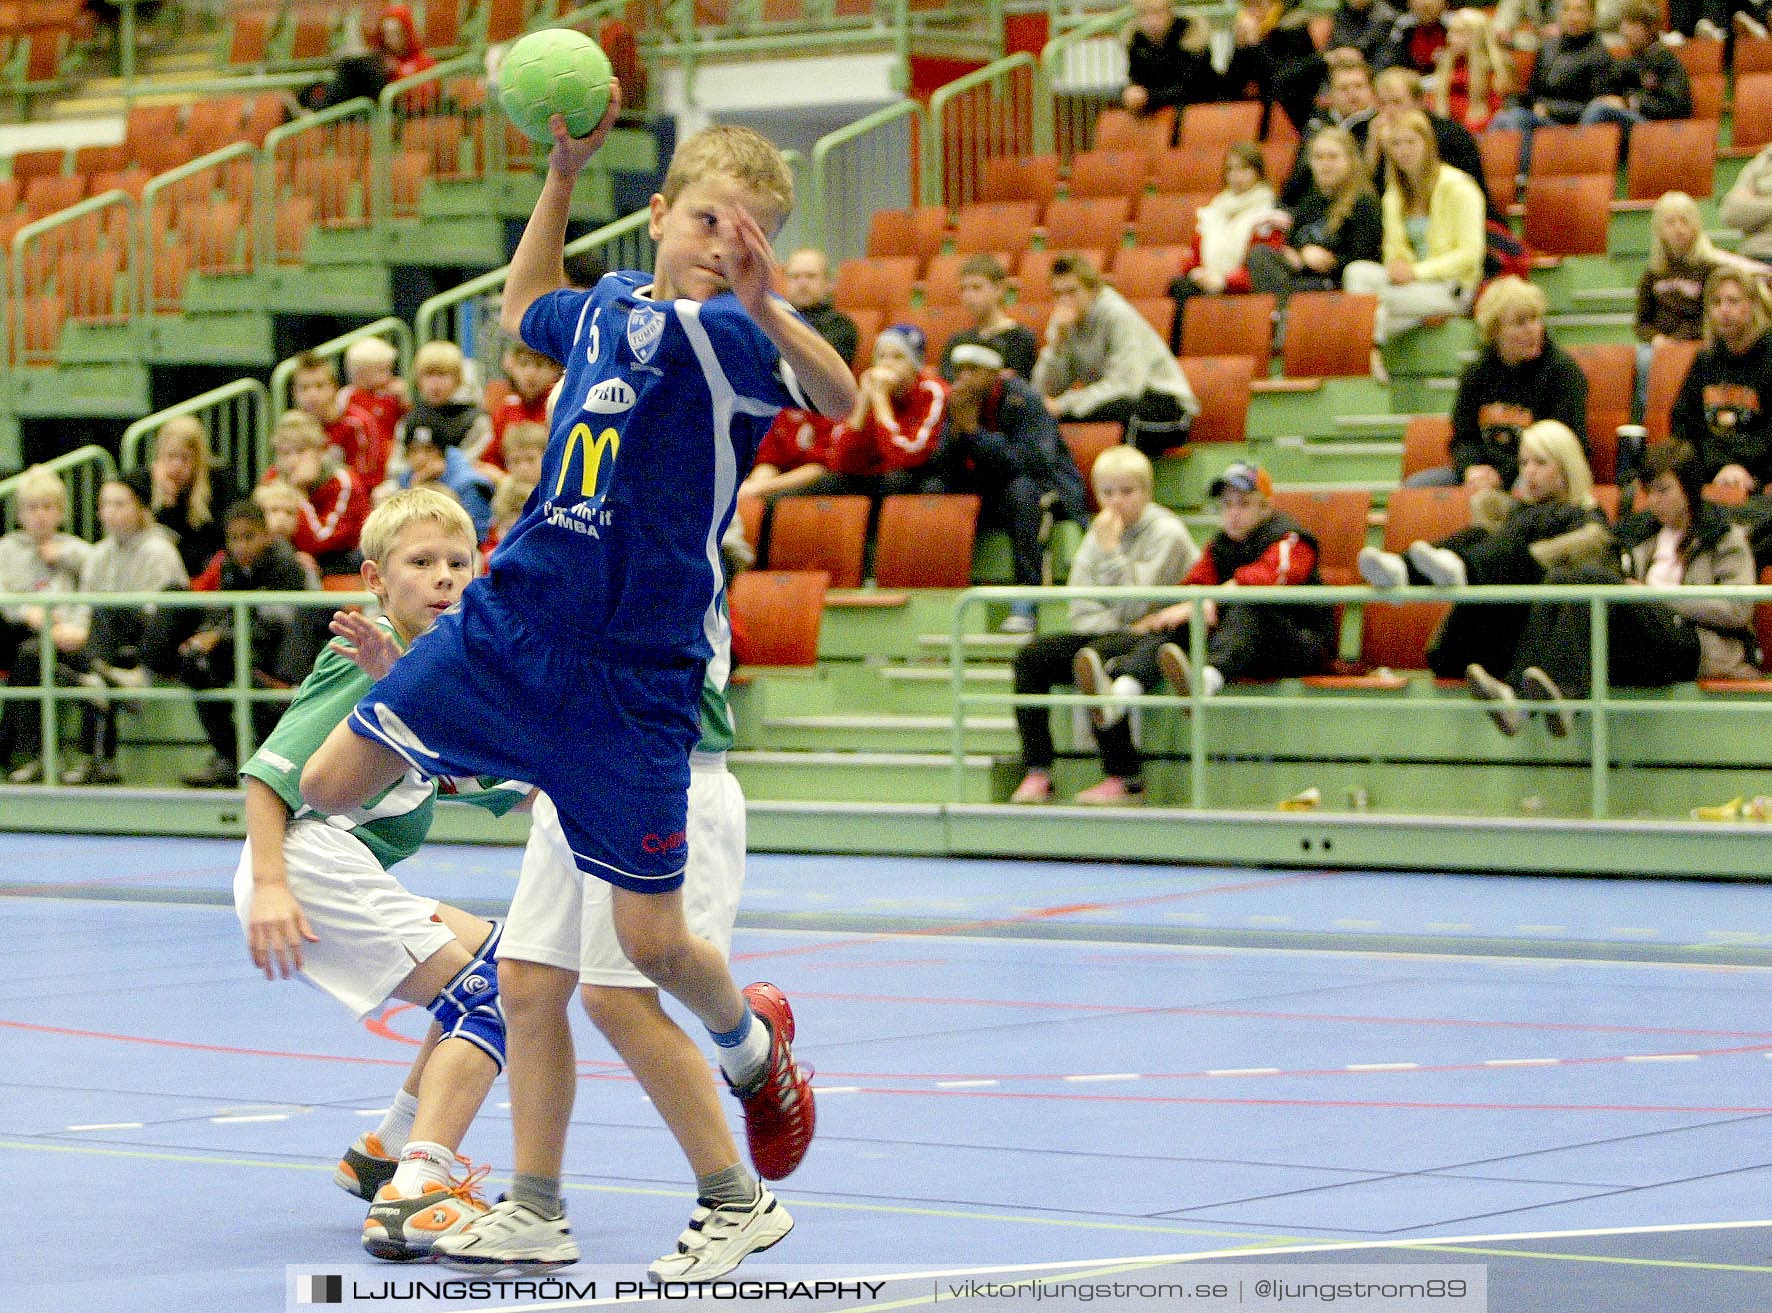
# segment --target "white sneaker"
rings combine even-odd
[[[1387,589],[1402,587],[1408,582],[1407,565],[1401,555],[1371,547],[1363,547],[1358,554],[1357,563],[1359,572],[1363,579],[1376,588]]]
[[[1447,587],[1463,587],[1467,582],[1466,566],[1461,557],[1449,549],[1439,548],[1420,539],[1410,545],[1407,553],[1408,561],[1412,564],[1436,586]]]
[[[1474,697],[1491,704],[1488,715],[1498,730],[1508,737],[1517,736],[1525,726],[1525,714],[1520,708],[1513,688],[1489,673],[1483,666],[1473,663],[1466,668],[1466,685]]]
[[[1768,31],[1765,25],[1760,21],[1744,11],[1738,11],[1734,17],[1735,23],[1740,30],[1747,35],[1757,39],[1765,39],[1768,35]]]
[[[1031,634],[1035,632],[1037,625],[1036,616],[1032,613],[1013,611],[1000,623],[998,629],[1000,633],[1012,635]]]
[[[1721,27],[1711,20],[1707,19],[1700,19],[1695,23],[1694,34],[1697,38],[1713,40],[1724,40],[1726,35]]]
[[[1079,650],[1073,661],[1073,681],[1079,693],[1089,696],[1098,696],[1106,692],[1109,683],[1102,657],[1092,648],[1086,647]],[[1105,728],[1118,719],[1118,715],[1112,715],[1109,707],[1099,705],[1088,708],[1091,721],[1096,728]]]
[[[465,1269],[511,1268],[521,1271],[539,1271],[576,1263],[581,1255],[564,1216],[554,1219],[544,1218],[527,1205],[508,1198],[502,1198],[467,1228],[439,1238],[431,1248],[435,1258],[448,1265]]]
[[[700,1200],[684,1232],[679,1236],[675,1252],[657,1259],[647,1270],[653,1281],[710,1281],[735,1269],[748,1255],[771,1248],[793,1229],[793,1219],[770,1191],[759,1183],[759,1194],[751,1204],[713,1204]]]

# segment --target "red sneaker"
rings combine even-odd
[[[793,1013],[786,997],[772,984],[761,982],[746,986],[742,992],[753,1012],[770,1029],[771,1045],[768,1066],[761,1082],[751,1091],[738,1094],[743,1110],[750,1156],[760,1177],[777,1181],[791,1174],[801,1163],[813,1138],[817,1114],[809,1073],[795,1062],[790,1047],[796,1031]]]

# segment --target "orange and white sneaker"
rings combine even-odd
[[[777,1181],[791,1174],[801,1164],[815,1133],[816,1111],[809,1073],[794,1061],[791,1048],[796,1031],[791,1007],[782,992],[772,984],[760,982],[745,987],[742,992],[757,1017],[768,1027],[771,1041],[769,1059],[762,1078],[748,1091],[734,1091],[742,1104],[751,1160],[760,1177]]]
[[[373,1202],[380,1189],[392,1179],[399,1164],[373,1132],[365,1132],[348,1148],[335,1168],[332,1179],[341,1189],[367,1202]]]
[[[375,1258],[398,1262],[429,1258],[436,1240],[460,1232],[488,1212],[488,1205],[475,1189],[491,1170],[488,1166],[475,1167],[464,1159],[460,1159],[468,1174],[415,1196],[405,1196],[391,1181],[379,1190],[363,1225],[362,1242],[364,1249]]]

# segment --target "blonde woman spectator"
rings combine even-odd
[[[1749,494],[1761,490],[1772,475],[1772,336],[1772,302],[1762,281],[1742,270],[1724,267],[1712,271],[1705,288],[1705,345],[1697,354],[1672,409],[1672,434],[1695,448],[1706,482],[1717,482]]]
[[[157,431],[150,465],[127,476],[155,518],[173,538],[189,575],[200,575],[223,545],[223,532],[217,513],[228,492],[215,486],[226,481],[222,472],[211,468],[207,436],[201,423],[192,416],[171,418]]]
[[[1474,133],[1482,132],[1512,89],[1512,57],[1502,49],[1487,15],[1481,10],[1468,8],[1455,11],[1448,20],[1448,43],[1437,53],[1430,105],[1434,113],[1455,120]]]
[[[1273,292],[1283,301],[1296,291],[1339,289],[1345,269],[1356,260],[1375,261],[1382,255],[1382,214],[1353,136],[1347,128],[1331,126],[1319,129],[1307,146],[1310,185],[1297,201],[1286,207],[1283,244],[1252,244],[1246,262],[1251,285],[1257,292]]]
[[[1122,445],[1108,448],[1097,459],[1090,475],[1100,509],[1073,559],[1068,584],[1077,587],[1116,586],[1162,586],[1180,582],[1200,554],[1185,525],[1171,510],[1152,502],[1154,476],[1150,460],[1134,448]],[[1042,695],[1071,680],[1073,662],[1082,648],[1093,645],[1110,656],[1133,646],[1132,624],[1156,608],[1156,602],[1080,599],[1070,602],[1070,632],[1036,637],[1018,652],[1014,664],[1015,692]],[[1018,803],[1044,803],[1053,797],[1051,773],[1056,754],[1050,727],[1050,708],[1020,705],[1015,709],[1025,774],[1010,801]],[[1108,761],[1109,774],[1136,774],[1135,762]]]
[[[22,476],[15,496],[20,527],[0,538],[0,592],[62,594],[75,592],[92,545],[62,531],[68,504],[66,487],[53,471],[37,465]],[[0,610],[0,664],[12,673],[15,686],[36,683],[40,660],[40,636],[47,627],[57,652],[77,651],[83,635],[71,624],[76,615],[70,603],[50,607],[28,604]],[[11,783],[33,783],[41,780],[41,764],[34,753],[14,770],[14,750],[30,748],[20,731],[21,720],[40,728],[39,706],[33,701],[7,700],[0,711],[0,769],[8,769]]]
[[[1485,199],[1481,186],[1469,176],[1440,162],[1433,126],[1425,114],[1414,110],[1400,116],[1383,136],[1386,184],[1382,200],[1384,264],[1359,261],[1348,267],[1343,285],[1351,292],[1376,293],[1380,298],[1377,340],[1417,326],[1427,317],[1466,314],[1482,275],[1485,246]]]

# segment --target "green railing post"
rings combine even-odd
[[[154,232],[153,215],[167,192],[195,176],[220,167],[234,159],[247,159],[253,162],[253,193],[257,192],[258,149],[247,142],[236,142],[151,178],[144,187],[141,204],[141,295],[146,314],[157,312],[155,269],[159,254]],[[241,198],[246,214],[243,220],[248,264],[256,273],[266,269],[268,247],[264,245],[258,211],[260,203],[255,193]]]
[[[248,492],[269,464],[268,449],[270,423],[269,400],[265,385],[252,378],[238,379],[137,420],[126,428],[119,446],[122,471],[129,472],[143,465],[143,448],[150,436],[175,417],[194,416],[203,423],[212,455],[233,471],[237,492]]]
[[[312,133],[319,132],[350,119],[360,118],[372,138],[377,104],[366,97],[358,97],[272,129],[266,135],[257,167],[258,202],[255,207],[255,220],[261,226],[259,250],[275,252],[275,219],[277,200],[277,157],[279,149],[293,139]],[[363,203],[366,211],[373,218],[373,186],[366,185],[363,190]]]
[[[819,248],[836,264],[865,252],[865,221],[875,210],[901,208],[919,203],[920,190],[917,178],[906,173],[902,192],[894,189],[896,166],[916,153],[902,147],[927,138],[926,116],[920,103],[908,99],[894,103],[821,137],[813,147],[807,208],[809,224]],[[843,241],[838,241],[836,219],[854,220],[843,225]],[[843,168],[850,156],[867,156],[851,167]]]
[[[369,218],[385,221],[393,216],[390,170],[394,151],[396,116],[403,125],[409,118],[425,116],[426,109],[410,115],[399,103],[426,86],[436,86],[438,101],[443,98],[442,80],[446,78],[481,73],[484,59],[478,53],[457,57],[387,85],[379,92],[373,123],[371,148],[374,198],[364,197]],[[495,112],[484,109],[482,138],[484,153],[481,163],[483,173],[490,175],[494,170],[493,154],[495,141],[498,149],[498,172],[503,172],[503,134],[492,130]]]
[[[26,259],[29,248],[47,234],[70,226],[111,207],[122,207],[126,214],[124,257],[117,284],[112,288],[112,309],[124,317],[125,330],[136,355],[140,355],[145,325],[139,309],[134,254],[140,242],[140,215],[136,199],[126,191],[113,189],[23,226],[11,240],[11,285],[8,299],[16,320],[14,341],[20,365],[24,360],[25,326]]]
[[[1067,66],[1084,44],[1119,32],[1131,18],[1134,10],[1129,6],[1090,16],[1060,32],[1061,23],[1054,18],[1051,37],[1039,56],[1041,75],[1035,113],[1035,150],[1041,153],[1057,152],[1064,160],[1092,146],[1094,114],[1107,102],[1084,96],[1080,107],[1067,103],[1080,98],[1069,93],[1065,111],[1059,111],[1060,90],[1068,85]]]
[[[1609,668],[1609,608],[1605,597],[1595,597],[1590,603],[1590,672],[1589,707],[1591,714],[1592,815],[1597,819],[1605,819],[1609,813],[1610,730],[1608,715],[1610,699]]]

